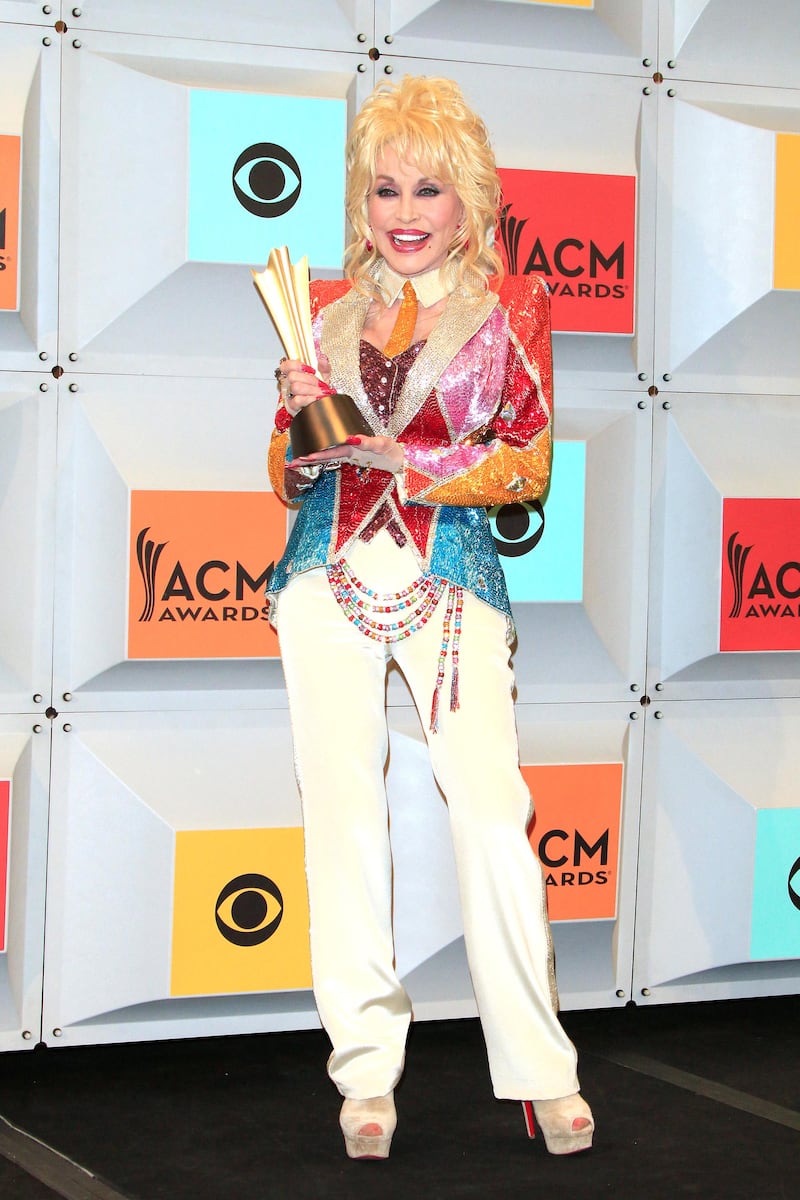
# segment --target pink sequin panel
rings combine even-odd
[[[447,412],[455,440],[461,440],[486,424],[496,409],[503,386],[508,346],[506,316],[498,306],[481,328],[464,346],[443,372],[437,390],[447,397]]]

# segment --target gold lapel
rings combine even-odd
[[[353,289],[344,297],[323,310],[323,320],[321,338],[321,349],[335,366],[331,382],[337,390],[352,397],[375,435],[385,434],[384,426],[370,404],[363,386],[360,369],[360,340],[367,311],[371,302],[370,298]]]

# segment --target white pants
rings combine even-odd
[[[350,623],[333,596],[323,568],[298,575],[279,597],[277,623],[292,719],[296,772],[303,805],[314,993],[321,1019],[333,1045],[328,1071],[343,1096],[362,1099],[386,1094],[402,1073],[411,1003],[395,972],[392,924],[392,867],[384,773],[388,750],[385,691],[387,663],[393,657],[411,689],[427,737],[433,771],[448,804],[455,853],[467,954],[496,1096],[511,1099],[549,1099],[577,1092],[576,1053],[557,1019],[553,959],[542,872],[526,836],[531,798],[520,772],[505,616],[465,592],[460,657],[460,709],[449,711],[449,663],[440,701],[438,733],[428,733],[446,594],[425,627],[389,647],[367,638]],[[357,577],[379,592],[400,590],[420,573],[410,548],[399,549],[384,530],[368,544],[358,543],[347,557]]]

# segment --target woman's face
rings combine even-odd
[[[401,160],[393,148],[387,147],[379,156],[376,163],[376,178],[367,203],[367,215],[375,247],[394,271],[403,276],[414,276],[442,265],[464,215],[464,209],[453,186],[426,174],[416,164]]]

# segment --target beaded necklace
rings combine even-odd
[[[382,593],[373,590],[357,578],[345,559],[326,565],[327,575],[334,597],[347,619],[366,637],[384,644],[391,644],[409,637],[427,623],[447,589],[447,598],[431,713],[430,730],[437,733],[440,692],[443,684],[452,635],[450,711],[459,709],[458,683],[459,649],[463,607],[464,587],[435,576],[420,576],[401,591]]]
[[[402,640],[426,624],[444,591],[445,581],[435,576],[421,576],[400,592],[380,593],[371,589],[356,577],[345,560],[326,565],[328,577],[334,596],[350,621],[369,638],[387,644]]]

